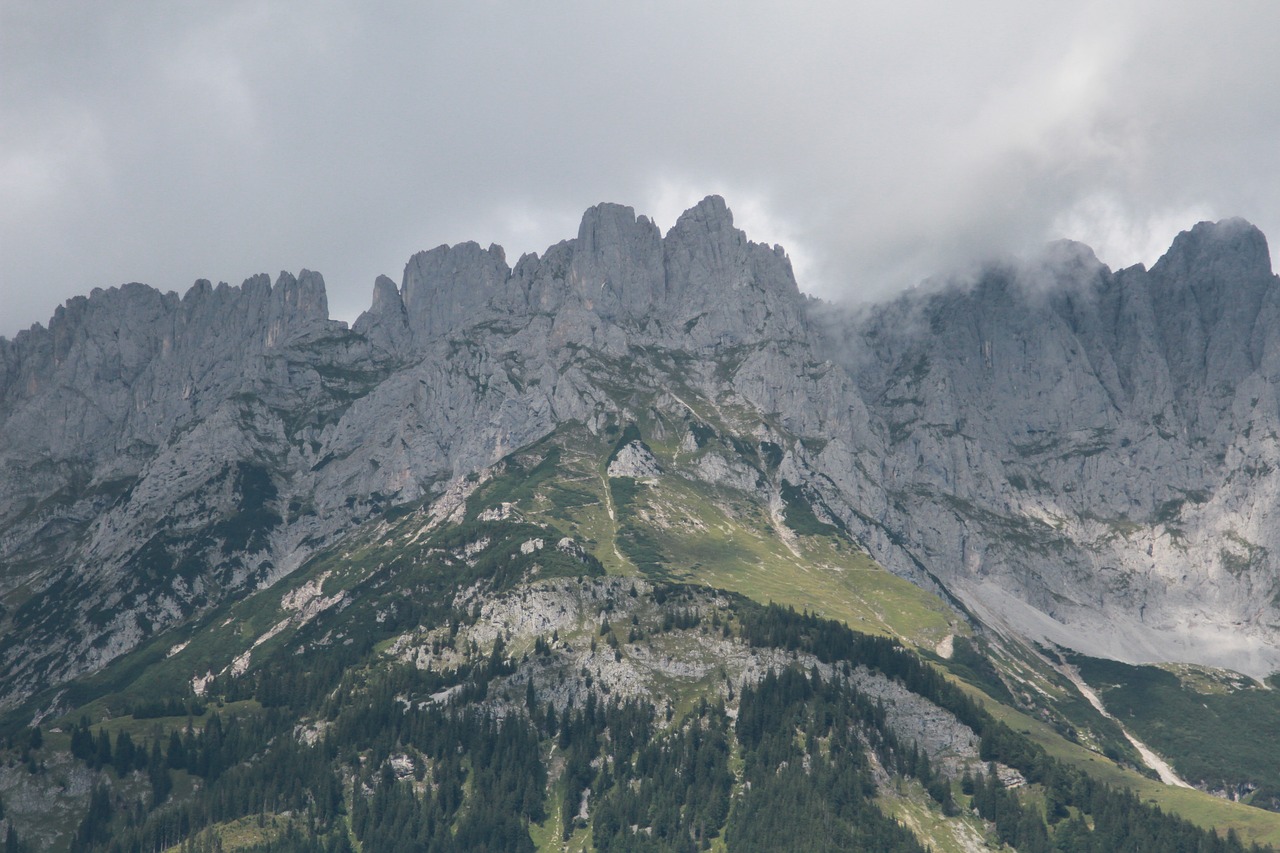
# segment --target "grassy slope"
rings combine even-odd
[[[968,631],[961,619],[936,596],[881,568],[859,546],[838,537],[797,536],[778,527],[756,495],[684,476],[692,459],[681,458],[674,439],[663,442],[646,440],[667,473],[650,481],[636,481],[630,501],[618,501],[617,480],[611,484],[602,463],[609,451],[608,437],[591,437],[585,430],[566,437],[560,478],[544,487],[525,507],[534,517],[541,516],[593,544],[595,554],[610,573],[631,574],[638,572],[621,537],[626,530],[659,544],[664,568],[672,578],[738,592],[759,601],[791,605],[846,623],[855,630],[898,637],[914,645],[931,648],[949,634]]]
[[[787,604],[844,622],[856,630],[894,636],[927,650],[950,633],[968,632],[942,600],[881,568],[856,545],[835,537],[796,537],[784,540],[764,509],[744,492],[683,477],[675,439],[647,442],[667,473],[639,486],[628,518],[615,505],[613,519],[609,514],[608,480],[600,460],[609,452],[606,437],[595,440],[584,435],[574,436],[575,453],[565,453],[560,495],[542,491],[528,507],[595,543],[595,552],[611,573],[630,574],[638,571],[615,542],[625,524],[645,524],[660,540],[671,576],[741,593],[759,601]],[[1145,798],[1200,825],[1235,829],[1244,840],[1280,845],[1280,815],[1238,804],[1198,791],[1170,787],[1119,766],[1098,753],[1067,740],[1051,726],[980,694],[996,715],[1019,730],[1026,731],[1055,756],[1083,768],[1100,780],[1132,788]],[[910,798],[888,798],[885,807],[906,817],[913,811]]]
[[[966,811],[952,819],[943,816],[938,806],[915,779],[895,779],[892,783],[883,787],[876,798],[882,812],[897,819],[909,828],[920,838],[927,841],[936,853],[972,853],[976,850],[1007,851],[1008,847],[1001,844],[987,829],[979,817]],[[957,789],[955,793],[964,799]]]
[[[654,440],[654,422],[641,424],[641,433],[666,473],[640,485],[626,516],[616,505],[611,519],[609,485],[602,460],[609,454],[609,436],[591,437],[583,431],[567,441],[559,487],[569,489],[557,495],[542,490],[528,507],[595,543],[595,552],[611,573],[630,574],[638,571],[616,544],[620,530],[627,524],[643,524],[659,539],[672,577],[739,592],[759,601],[787,604],[844,622],[856,630],[894,636],[927,650],[948,634],[968,631],[942,600],[881,568],[857,546],[837,537],[789,537],[785,541],[765,508],[747,493],[681,476],[693,460],[678,449],[683,425],[663,422],[657,432],[666,438]],[[1143,797],[1198,824],[1236,830],[1245,840],[1280,845],[1280,815],[1225,800],[1199,791],[1173,788],[1121,767],[1096,752],[1067,740],[1053,727],[981,694],[993,711],[1012,726],[1028,733],[1052,754],[1082,768],[1104,781],[1132,788]],[[886,804],[891,809],[911,809],[907,799]]]
[[[1145,800],[1156,803],[1166,811],[1175,813],[1201,826],[1218,828],[1222,832],[1234,828],[1243,841],[1280,845],[1280,813],[1270,812],[1222,799],[1198,790],[1167,786],[1131,770],[1124,769],[1098,754],[1064,739],[1051,727],[1006,705],[1000,704],[971,686],[964,685],[965,690],[983,701],[990,713],[1014,729],[1024,733],[1058,759],[1083,769],[1095,778],[1112,785],[1130,788]]]

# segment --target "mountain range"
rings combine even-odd
[[[432,587],[477,651],[494,657],[486,679],[508,678],[564,713],[600,695],[658,698],[654,707],[690,711],[669,681],[686,667],[731,704],[769,668],[743,656],[769,620],[749,608],[775,602],[900,642],[1007,706],[1132,769],[1150,765],[1082,679],[1107,671],[1101,685],[1149,683],[1147,664],[1177,665],[1255,699],[1280,664],[1280,529],[1271,520],[1280,487],[1280,294],[1264,235],[1241,219],[1194,225],[1150,268],[1107,269],[1086,246],[1065,242],[857,309],[802,295],[784,249],[750,242],[715,195],[687,211],[667,233],[628,207],[606,203],[587,210],[576,237],[509,264],[501,247],[463,243],[411,257],[400,284],[379,276],[369,309],[350,325],[330,319],[319,273],[254,277],[237,287],[200,281],[182,296],[134,283],[69,300],[49,322],[0,341],[0,701],[13,726],[52,725],[65,735],[80,712],[128,718],[159,684],[178,701],[260,702],[287,646],[305,657],[333,655],[335,678],[358,660],[325,650],[367,635],[432,674],[442,667],[440,614],[406,605],[414,587],[387,567],[446,560],[451,586]],[[622,644],[620,627],[569,641],[571,630],[635,619],[629,640],[707,628],[713,615],[727,645],[666,649],[667,664],[597,673],[573,689],[540,670],[503,672],[502,644],[557,648],[547,631],[566,631],[567,673],[596,666],[597,637]],[[913,684],[893,736],[931,753],[952,783],[981,766],[977,742],[993,731],[945,689]],[[1270,778],[1211,770],[1189,779],[1198,788],[1265,804]],[[576,817],[598,838],[604,832],[588,802],[563,807],[566,844]],[[778,644],[802,653],[829,683],[840,666],[817,646]],[[898,663],[846,688],[886,697]],[[691,726],[722,738],[725,723],[703,706]],[[1040,785],[1038,764],[1000,757],[1000,766]],[[935,774],[890,769],[885,772],[931,785]],[[947,838],[981,837],[982,818]],[[89,781],[68,801],[88,809]],[[50,832],[50,845],[93,844]],[[445,669],[477,666],[465,652]],[[747,838],[720,814],[728,838]]]

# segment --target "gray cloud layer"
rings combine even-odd
[[[724,194],[750,237],[787,246],[805,290],[872,299],[939,272],[1064,236],[1089,242],[1113,266],[1152,260],[1176,232],[1203,218],[1244,215],[1280,242],[1280,39],[1271,2],[982,3],[568,3],[158,2],[53,4],[0,0],[0,335],[43,320],[68,296],[134,279],[181,292],[199,277],[238,282],[254,272],[308,267],[325,273],[334,316],[350,318],[366,306],[375,274],[398,273],[412,251],[466,239],[503,244],[511,258],[573,235],[582,209],[605,199],[630,204],[669,228],[678,212],[710,192]]]

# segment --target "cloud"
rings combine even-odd
[[[803,289],[823,295],[875,300],[932,275],[1067,236],[1089,242],[1113,266],[1143,261],[1197,217],[1241,215],[1280,235],[1280,99],[1279,39],[1268,3],[947,4],[739,3],[364,5],[353,0],[237,2],[193,6],[141,1],[109,5],[7,4],[0,6],[0,270],[0,335],[47,318],[57,300],[132,279],[182,291],[198,276],[238,282],[254,272],[311,267],[325,273],[335,314],[349,319],[367,305],[374,276],[397,273],[412,252],[450,241],[500,242],[512,258],[574,235],[581,210],[602,200],[629,204],[668,228],[682,209],[711,192],[723,194],[750,238],[786,247]]]
[[[1204,204],[1162,210],[1149,208],[1140,215],[1114,193],[1101,192],[1080,199],[1069,209],[1060,214],[1054,221],[1054,229],[1092,247],[1100,260],[1115,269],[1140,263],[1150,267],[1169,247],[1175,236],[1195,223],[1218,218],[1213,209]]]

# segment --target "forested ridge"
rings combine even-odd
[[[975,820],[996,840],[1025,853],[1147,851],[1227,853],[1249,849],[1233,836],[1219,837],[1066,766],[996,719],[935,668],[894,642],[786,608],[760,606],[734,596],[715,627],[701,615],[695,590],[665,584],[654,591],[668,609],[655,630],[711,635],[784,652],[792,662],[677,710],[670,702],[615,698],[594,689],[578,702],[525,682],[520,701],[499,700],[490,686],[518,679],[530,656],[508,658],[500,639],[488,653],[449,673],[367,660],[321,678],[301,656],[277,655],[262,671],[270,676],[225,683],[222,695],[167,697],[141,709],[150,737],[76,718],[58,738],[79,764],[101,772],[69,850],[132,853],[227,849],[226,827],[243,826],[250,841],[234,848],[253,851],[534,851],[535,838],[586,843],[599,851],[700,851],[721,843],[733,851],[798,850],[925,851],[929,846],[889,814],[878,796],[886,785],[918,784],[943,817]],[[882,674],[951,713],[980,736],[981,763],[957,778],[942,771],[916,743],[903,741],[889,724],[883,700],[861,692],[852,676],[860,668]],[[38,766],[50,756],[52,734],[30,727],[9,736],[9,753]],[[1001,768],[1017,770],[1026,784],[1008,786]],[[12,830],[6,852],[27,849]],[[552,655],[552,642],[539,643],[532,657]],[[599,636],[618,642],[606,618]],[[633,626],[627,639],[642,640]]]

